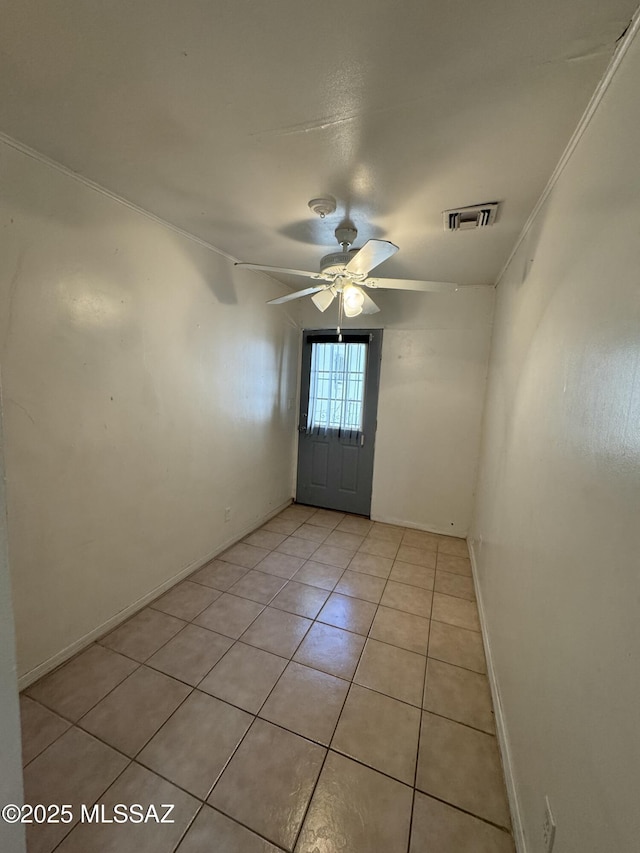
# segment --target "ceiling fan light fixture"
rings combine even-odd
[[[363,308],[365,299],[365,295],[360,288],[352,284],[346,284],[343,289],[343,309],[346,316],[351,318],[359,315],[363,312]]]
[[[311,298],[316,307],[322,312],[326,310],[334,300],[335,295],[331,288],[326,288],[312,295]]]

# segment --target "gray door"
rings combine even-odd
[[[303,336],[297,489],[296,499],[299,503],[369,516],[370,512],[382,334],[378,329],[343,332],[340,341],[335,333],[305,331]]]

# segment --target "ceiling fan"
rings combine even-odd
[[[357,230],[350,226],[339,226],[334,232],[342,251],[329,254],[321,259],[319,272],[291,269],[251,263],[236,263],[240,267],[309,278],[319,282],[313,286],[269,301],[268,304],[281,304],[310,295],[319,311],[325,311],[336,297],[340,297],[340,305],[346,317],[354,317],[360,314],[373,314],[380,310],[364,288],[371,289],[401,290],[431,292],[450,292],[458,290],[458,285],[447,282],[441,282],[369,277],[369,273],[399,250],[395,244],[384,240],[370,239],[359,249],[351,247],[357,236]]]

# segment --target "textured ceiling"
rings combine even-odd
[[[332,231],[343,217],[350,217],[364,239],[381,236],[398,244],[402,250],[379,270],[381,274],[482,284],[493,283],[605,69],[619,37],[631,18],[637,0],[399,0],[323,0],[52,0],[4,0],[0,36],[0,130],[239,259],[315,270],[321,255],[336,248]],[[443,233],[441,212],[446,208],[496,200],[503,202],[497,225],[484,232]],[[338,200],[338,211],[322,222],[307,209],[308,199],[328,192]]]

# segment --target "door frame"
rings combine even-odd
[[[367,343],[367,357],[365,377],[365,396],[363,414],[363,423],[361,433],[370,452],[370,470],[367,485],[367,501],[368,507],[367,518],[370,514],[375,460],[375,441],[376,437],[383,336],[383,328],[341,329],[342,343]],[[304,329],[302,335],[299,381],[298,436],[296,458],[295,493],[298,502],[299,480],[300,443],[301,434],[306,432],[309,397],[309,382],[303,388],[303,378],[310,376],[311,358],[311,343],[316,342],[338,342],[338,333],[334,328],[326,329]],[[334,509],[330,505],[323,508]],[[321,502],[313,505],[322,506]],[[339,509],[348,512],[352,510]]]

